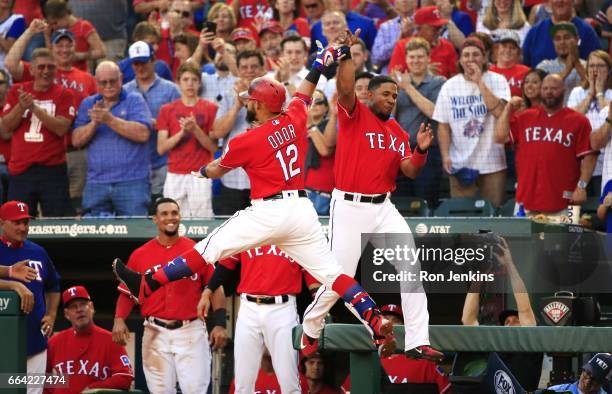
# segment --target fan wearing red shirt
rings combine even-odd
[[[161,39],[155,53],[157,59],[164,61],[170,67],[173,75],[176,75],[180,62],[179,59],[175,56],[175,52],[173,40],[181,34],[190,35],[199,37],[199,32],[193,28],[193,14],[191,4],[188,0],[173,0],[167,13],[167,25],[162,26],[160,30],[161,35]]]
[[[235,369],[235,382],[238,392],[243,393],[257,392],[257,373],[260,357],[264,352],[264,360],[268,349],[274,363],[276,376],[272,375],[274,381],[280,381],[283,393],[295,393],[300,392],[297,351],[293,350],[292,341],[292,331],[299,321],[296,304],[296,297],[302,290],[303,269],[290,257],[275,245],[254,248],[219,262],[211,279],[202,297],[209,297],[217,287],[225,282],[240,265],[240,282],[236,291],[241,294],[241,304],[237,319],[234,351]],[[306,272],[305,278],[309,289],[319,284]]]
[[[258,34],[255,25],[258,21],[273,20],[273,10],[270,6],[267,0],[231,0],[227,3],[231,5],[238,20],[238,27],[250,28],[254,34]]]
[[[543,79],[541,91],[542,105],[521,112],[511,118],[511,112],[522,104],[522,97],[513,97],[497,120],[495,131],[496,143],[505,143],[509,141],[516,146],[516,162],[518,183],[516,201],[522,203],[528,215],[535,215],[542,213],[558,216],[566,215],[568,204],[580,205],[586,201],[586,188],[591,177],[598,154],[591,149],[590,140],[591,127],[589,121],[583,114],[563,106],[565,87],[563,81],[558,74],[550,74]]]
[[[325,370],[325,362],[322,356],[318,351],[302,358],[301,363],[302,371],[308,385],[308,393],[315,394],[339,394],[340,390],[325,384],[323,378]]]
[[[307,107],[322,72],[334,61],[350,53],[350,46],[340,45],[338,47],[320,48],[312,68],[285,109],[283,110],[286,94],[285,87],[277,81],[262,77],[254,79],[246,92],[242,92],[240,98],[246,101],[247,120],[259,125],[230,140],[222,157],[201,168],[197,175],[216,179],[235,168],[242,167],[250,178],[252,206],[240,211],[214,230],[207,238],[201,241],[191,250],[176,258],[154,274],[141,275],[132,271],[117,259],[113,262],[113,269],[120,282],[126,285],[134,299],[145,299],[168,282],[180,279],[200,270],[203,266],[257,246],[273,243],[283,250],[319,281],[351,304],[371,333],[381,356],[389,355],[396,347],[390,323],[381,317],[377,306],[368,293],[352,278],[344,274],[328,247],[318,217],[304,189],[304,163],[307,146],[306,132]],[[317,342],[308,340],[302,343],[302,349],[317,349]]]
[[[45,389],[45,394],[76,394],[88,389],[109,389],[126,390],[130,388],[134,375],[125,347],[113,343],[111,332],[97,326],[93,321],[94,305],[88,292],[83,286],[73,286],[64,291],[62,295],[65,317],[71,323],[71,327],[50,337],[47,358],[47,373],[53,373],[65,376],[68,382],[67,387]]]
[[[162,155],[169,152],[168,161],[168,171],[164,186],[163,195],[177,201],[184,217],[212,217],[212,183],[210,179],[203,179],[192,176],[190,172],[195,171],[211,162],[217,147],[216,140],[209,136],[218,108],[215,103],[199,98],[198,93],[201,86],[201,72],[197,67],[189,63],[185,63],[178,68],[178,85],[181,92],[181,98],[161,107],[157,120],[158,137],[157,144],[158,153]]]
[[[416,36],[422,37],[430,43],[431,47],[431,61],[430,65],[436,69],[435,74],[449,78],[457,73],[457,53],[452,43],[446,39],[440,38],[440,32],[443,26],[447,24],[449,20],[441,18],[440,13],[436,6],[430,6],[417,9],[414,15],[414,23],[416,26]],[[409,37],[398,41],[392,53],[388,67],[390,72],[397,68],[401,71],[407,70],[406,57],[406,44],[413,37]]]
[[[57,67],[54,83],[73,92],[75,97],[75,107],[77,107],[84,98],[97,92],[97,85],[94,77],[89,73],[73,67],[73,63],[75,59],[75,38],[73,33],[65,29],[55,30],[51,37],[51,51],[56,61]],[[23,56],[24,52],[33,36],[37,33],[45,30],[47,25],[44,21],[36,19],[27,29],[11,48],[5,60],[5,66],[12,76],[14,81],[19,82],[25,82],[33,80],[30,63],[20,60]]]
[[[182,391],[188,393],[205,393],[209,384],[211,356],[205,324],[198,317],[197,308],[203,288],[208,282],[214,269],[211,265],[207,265],[189,277],[166,286],[140,305],[140,311],[145,320],[142,350],[143,367],[148,387],[151,392],[167,392],[168,387],[176,387],[177,376]],[[193,247],[195,242],[178,234],[181,217],[178,204],[173,199],[161,198],[155,204],[155,214],[152,218],[158,229],[158,235],[133,252],[127,264],[137,272],[155,272],[177,256]],[[129,336],[129,331],[125,323],[134,305],[133,301],[124,294],[125,289],[119,286],[120,295],[117,301],[113,331],[113,339],[116,343],[125,344]],[[220,287],[212,297],[216,327],[211,331],[211,343],[215,348],[223,346],[226,338],[225,328],[225,295]],[[194,367],[198,369],[197,373],[193,373]],[[214,321],[211,313],[210,321]]]
[[[508,82],[512,96],[522,96],[522,86],[525,76],[529,71],[529,67],[519,63],[521,56],[520,38],[516,32],[511,30],[505,30],[498,38],[496,42],[497,46],[497,63],[488,69],[504,76]]]
[[[74,16],[67,1],[63,0],[48,0],[44,7],[45,16],[52,30],[67,29],[73,33],[75,40],[75,55],[74,66],[83,71],[88,71],[89,67],[88,62],[103,59],[106,55],[106,51],[105,46],[93,25],[88,21]]]
[[[9,92],[2,114],[4,133],[12,133],[11,144],[11,158],[9,162],[9,199],[22,201],[35,208],[40,202],[44,216],[63,216],[70,213],[70,203],[68,193],[68,182],[66,166],[66,150],[64,139],[76,114],[73,93],[53,83],[56,70],[56,64],[51,52],[45,48],[37,48],[32,56],[33,81],[14,85]]]

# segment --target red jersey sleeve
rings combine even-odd
[[[82,36],[86,38],[94,32],[95,32],[95,29],[93,25],[88,20],[82,19],[81,20],[81,30]]]
[[[576,138],[577,140],[575,145],[576,149],[576,156],[581,157],[593,152],[590,144],[590,136],[592,129],[589,120],[584,116],[579,116],[580,121]]]
[[[9,113],[18,102],[18,94],[19,96],[18,89],[19,85],[15,83],[10,89],[7,95],[6,102],[2,110],[2,116],[4,116]]]
[[[214,265],[210,264],[206,264],[198,273],[200,274],[201,282],[203,288],[207,285],[212,277],[215,268]]]
[[[163,130],[167,130],[169,132],[170,128],[169,121],[169,111],[171,107],[172,109],[171,103],[162,106],[158,114],[157,121],[157,131]]]
[[[402,71],[406,70],[407,67],[405,58],[406,50],[405,52],[406,44],[406,39],[398,41],[393,51],[389,62],[388,69],[390,74],[397,68]]]
[[[221,158],[220,165],[224,167],[232,169],[242,167],[249,162],[250,157],[253,153],[253,147],[248,147],[248,130],[247,133],[241,135],[229,141]]]
[[[219,260],[219,264],[220,264],[227,268],[231,270],[235,270],[241,260],[239,255],[234,255],[220,261]]]
[[[109,341],[109,349],[107,355],[109,358],[106,362],[110,367],[110,376],[106,379],[95,382],[88,385],[89,388],[109,388],[123,390],[129,389],[133,379],[133,370],[128,356],[124,347]]]

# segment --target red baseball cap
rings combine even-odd
[[[29,214],[29,208],[27,204],[19,201],[8,201],[0,207],[0,219],[5,220],[15,221],[27,218],[32,218]]]
[[[263,23],[263,24],[260,30],[259,29],[259,33],[260,37],[265,31],[270,31],[277,34],[281,34],[283,33],[283,29],[280,25],[278,21],[274,20],[268,20]]]
[[[419,8],[414,15],[414,23],[417,25],[427,25],[436,27],[441,26],[448,24],[448,19],[441,18],[440,12],[436,6],[429,6],[427,7]]]
[[[65,306],[71,301],[77,299],[83,299],[91,301],[90,295],[86,289],[82,286],[73,286],[64,291],[62,295],[62,299]]]
[[[401,307],[395,304],[388,304],[386,305],[385,305],[380,308],[381,314],[390,314],[395,315],[402,319],[403,319],[403,312]]]
[[[255,38],[251,30],[246,28],[235,28],[231,34],[231,40],[235,42],[236,41],[242,39],[250,40],[255,41]]]

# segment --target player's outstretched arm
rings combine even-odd
[[[214,179],[221,178],[223,175],[232,170],[231,168],[224,167],[220,165],[221,157],[212,162],[207,165],[202,167],[198,172],[192,172],[192,175],[205,178]]]
[[[339,62],[337,74],[337,86],[338,102],[343,108],[348,109],[351,113],[354,109],[356,100],[355,91],[355,68],[354,63],[351,58],[348,56]],[[337,41],[340,44],[348,47],[350,52],[350,47],[356,43],[361,30],[357,29],[354,35],[347,29],[344,33],[340,35]]]

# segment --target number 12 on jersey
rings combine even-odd
[[[284,175],[285,180],[287,181],[297,175],[300,174],[301,170],[299,167],[294,167],[298,159],[298,150],[295,144],[291,144],[285,149],[285,153],[283,156],[282,150],[277,151],[276,156],[277,160],[279,161]]]

